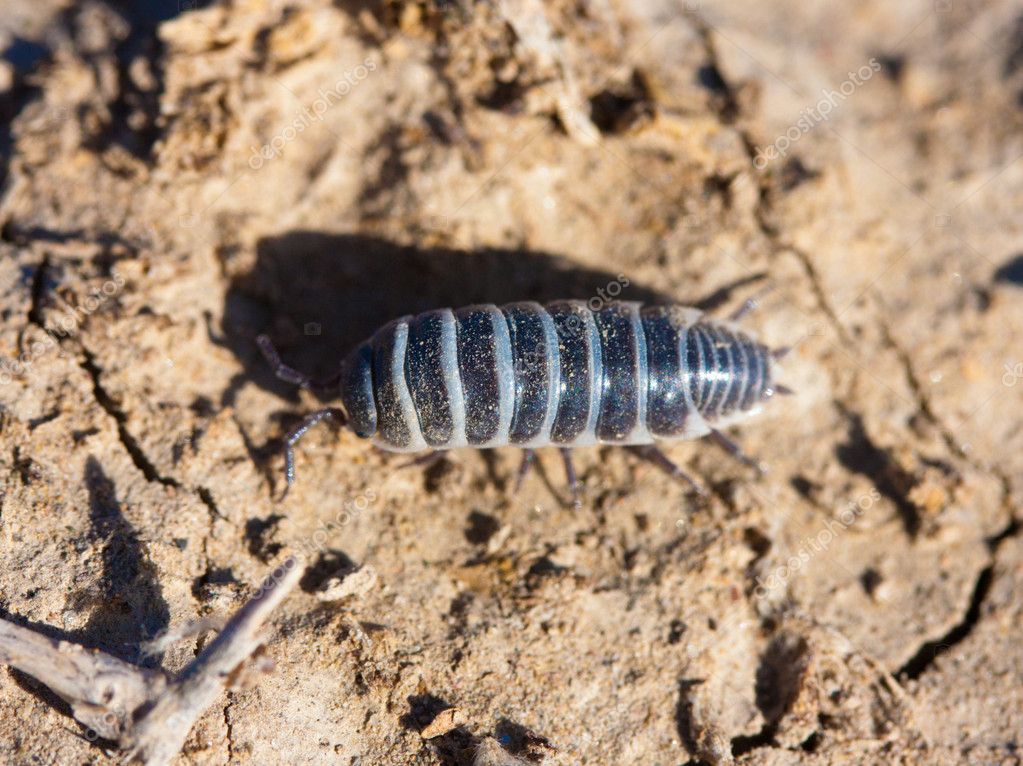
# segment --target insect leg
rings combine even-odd
[[[641,445],[633,448],[634,453],[655,465],[672,478],[688,484],[697,495],[706,496],[706,492],[701,485],[666,455],[657,447],[653,445]]]
[[[340,382],[341,375],[340,371],[332,377],[325,380],[317,380],[283,363],[276,349],[267,335],[261,333],[256,340],[257,344],[264,357],[273,369],[275,375],[282,380],[315,391],[336,392]]]
[[[579,483],[572,459],[571,453],[571,449],[562,447],[560,450],[565,468],[566,477],[572,500],[572,504],[574,508],[579,508],[581,504]]]
[[[745,454],[739,445],[718,430],[712,429],[707,436],[716,443],[723,449],[735,458],[746,465],[755,469],[758,475],[762,476],[767,473],[767,468],[763,463]]]
[[[409,461],[400,465],[399,468],[422,467],[430,467],[444,457],[444,451],[440,450],[433,450],[416,457]]]
[[[773,290],[773,285],[767,285],[760,290],[742,304],[728,316],[728,320],[734,322],[738,321],[759,307],[761,298],[765,295]]]
[[[514,487],[514,493],[518,492],[524,480],[530,471],[533,465],[535,457],[535,450],[531,449],[524,449],[523,454]]]
[[[287,495],[295,479],[294,446],[309,429],[324,419],[334,419],[341,427],[348,421],[344,412],[338,408],[325,408],[312,413],[305,418],[286,435],[285,446],[286,488],[279,499],[281,502]]]

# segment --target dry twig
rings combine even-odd
[[[75,718],[103,738],[114,740],[129,751],[125,761],[139,760],[150,766],[169,763],[179,752],[194,723],[231,682],[235,670],[263,643],[258,628],[298,581],[302,571],[300,559],[290,556],[268,575],[255,595],[230,619],[215,639],[174,678],[163,672],[141,668],[104,653],[68,642],[44,637],[34,631],[0,619],[0,661],[41,681],[69,703]]]

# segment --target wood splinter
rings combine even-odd
[[[39,680],[68,702],[76,719],[101,737],[115,741],[127,752],[124,763],[138,760],[150,766],[166,765],[179,753],[195,721],[218,698],[231,681],[234,671],[263,643],[258,628],[300,579],[303,569],[300,559],[291,555],[268,575],[255,595],[233,615],[220,633],[177,675],[135,666],[105,653],[65,641],[49,638],[0,618],[0,661]]]

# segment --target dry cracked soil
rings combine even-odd
[[[999,0],[854,1],[512,0],[446,2],[241,0],[214,3],[2,0],[0,29],[0,616],[24,626],[171,672],[192,660],[205,638],[179,642],[154,657],[138,647],[172,627],[237,609],[274,561],[301,552],[309,571],[269,624],[265,654],[274,667],[225,693],[192,730],[179,763],[486,764],[1019,764],[1023,759],[1023,417],[1023,11]],[[762,479],[706,441],[669,444],[668,452],[711,489],[705,502],[625,449],[579,449],[582,506],[568,504],[557,451],[515,493],[516,450],[459,451],[423,470],[326,426],[310,432],[298,451],[298,485],[281,503],[282,435],[323,400],[272,378],[253,341],[267,331],[293,366],[325,376],[349,347],[391,317],[445,305],[598,296],[622,285],[621,298],[698,304],[720,314],[770,285],[746,326],[789,352],[782,381],[795,391],[731,434],[771,469]],[[121,754],[77,724],[62,701],[31,677],[0,670],[0,761],[13,764],[116,763]]]

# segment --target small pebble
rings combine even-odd
[[[462,725],[466,722],[465,714],[458,707],[451,707],[443,710],[422,730],[421,734],[424,739],[431,739],[440,736]]]
[[[318,599],[325,602],[337,601],[350,596],[361,596],[370,590],[379,578],[376,572],[371,566],[362,566],[344,576],[329,579],[315,594]]]

